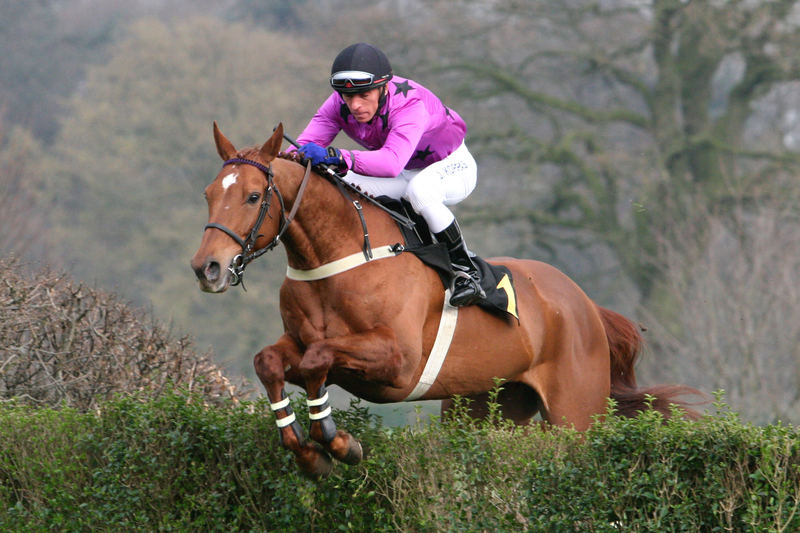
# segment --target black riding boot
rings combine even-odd
[[[454,306],[462,306],[469,305],[480,299],[485,298],[485,293],[480,286],[480,273],[470,257],[457,221],[454,220],[446,229],[435,234],[437,241],[446,244],[455,277],[452,282],[450,304]]]

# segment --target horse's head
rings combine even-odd
[[[282,212],[271,213],[272,210],[283,210],[283,201],[273,183],[271,164],[280,150],[283,133],[282,124],[278,126],[270,139],[259,148],[254,148],[238,152],[234,146],[221,132],[214,121],[214,134],[217,150],[224,163],[216,178],[205,189],[209,215],[200,246],[191,261],[191,266],[199,281],[202,290],[208,292],[223,292],[231,285],[238,284],[245,265],[255,257],[255,252],[277,245],[277,237],[270,243],[265,235],[278,235],[280,231],[279,224],[286,222]]]

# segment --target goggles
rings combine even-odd
[[[354,71],[342,71],[334,73],[330,79],[331,86],[335,89],[355,89],[362,88],[366,89],[371,87],[375,82],[375,76],[370,73],[362,71]],[[384,78],[379,78],[379,82]]]

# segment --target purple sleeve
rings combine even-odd
[[[336,94],[332,93],[330,97],[322,104],[303,131],[296,140],[300,147],[307,143],[314,142],[324,147],[328,146],[340,131],[343,125],[339,117],[339,103]]]
[[[394,112],[390,117],[391,129],[382,147],[378,150],[370,151],[354,150],[350,152],[350,169],[362,175],[378,177],[396,177],[402,172],[411,158],[423,134],[426,130],[429,118],[423,102],[415,99]]]

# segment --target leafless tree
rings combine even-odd
[[[686,2],[677,0],[531,1],[407,0],[401,4],[380,2],[372,9],[384,9],[383,24],[374,14],[364,28],[396,58],[398,70],[430,84],[460,112],[468,117],[470,146],[481,159],[481,191],[462,218],[466,222],[503,224],[510,220],[533,226],[537,242],[586,248],[602,243],[613,251],[624,274],[634,282],[646,300],[657,283],[661,260],[656,242],[670,228],[661,221],[692,217],[693,199],[700,196],[717,211],[746,195],[756,202],[760,195],[792,187],[800,162],[800,117],[791,111],[800,99],[800,66],[795,51],[800,45],[800,2],[793,0],[766,2]],[[698,226],[695,236],[702,239],[704,231]]]
[[[44,212],[37,207],[34,192],[36,178],[29,172],[31,159],[36,156],[31,151],[32,140],[22,132],[12,138],[4,137],[2,124],[0,124],[0,229],[0,256],[19,255],[30,250],[40,240],[44,230]]]
[[[721,217],[699,203],[693,208],[709,230],[704,246],[695,239],[695,225],[680,221],[675,223],[674,234],[677,238],[663,239],[660,244],[665,259],[663,282],[658,288],[662,309],[652,309],[645,315],[654,354],[644,360],[643,370],[655,379],[666,376],[698,386],[708,391],[723,389],[729,404],[749,420],[766,423],[779,419],[796,424],[800,419],[800,252],[800,214],[788,205],[798,203],[796,196],[793,202],[774,200],[757,205],[736,205]]]
[[[17,260],[0,259],[0,271],[4,272],[0,286],[0,400],[13,398],[37,405],[65,405],[81,409],[95,408],[99,402],[118,393],[135,392],[152,397],[171,386],[182,387],[202,393],[210,401],[225,399],[238,400],[247,394],[246,389],[232,383],[218,366],[212,363],[210,354],[196,353],[188,337],[175,338],[167,328],[142,311],[131,307],[113,294],[73,282],[68,276],[47,271],[28,276],[27,266]]]

